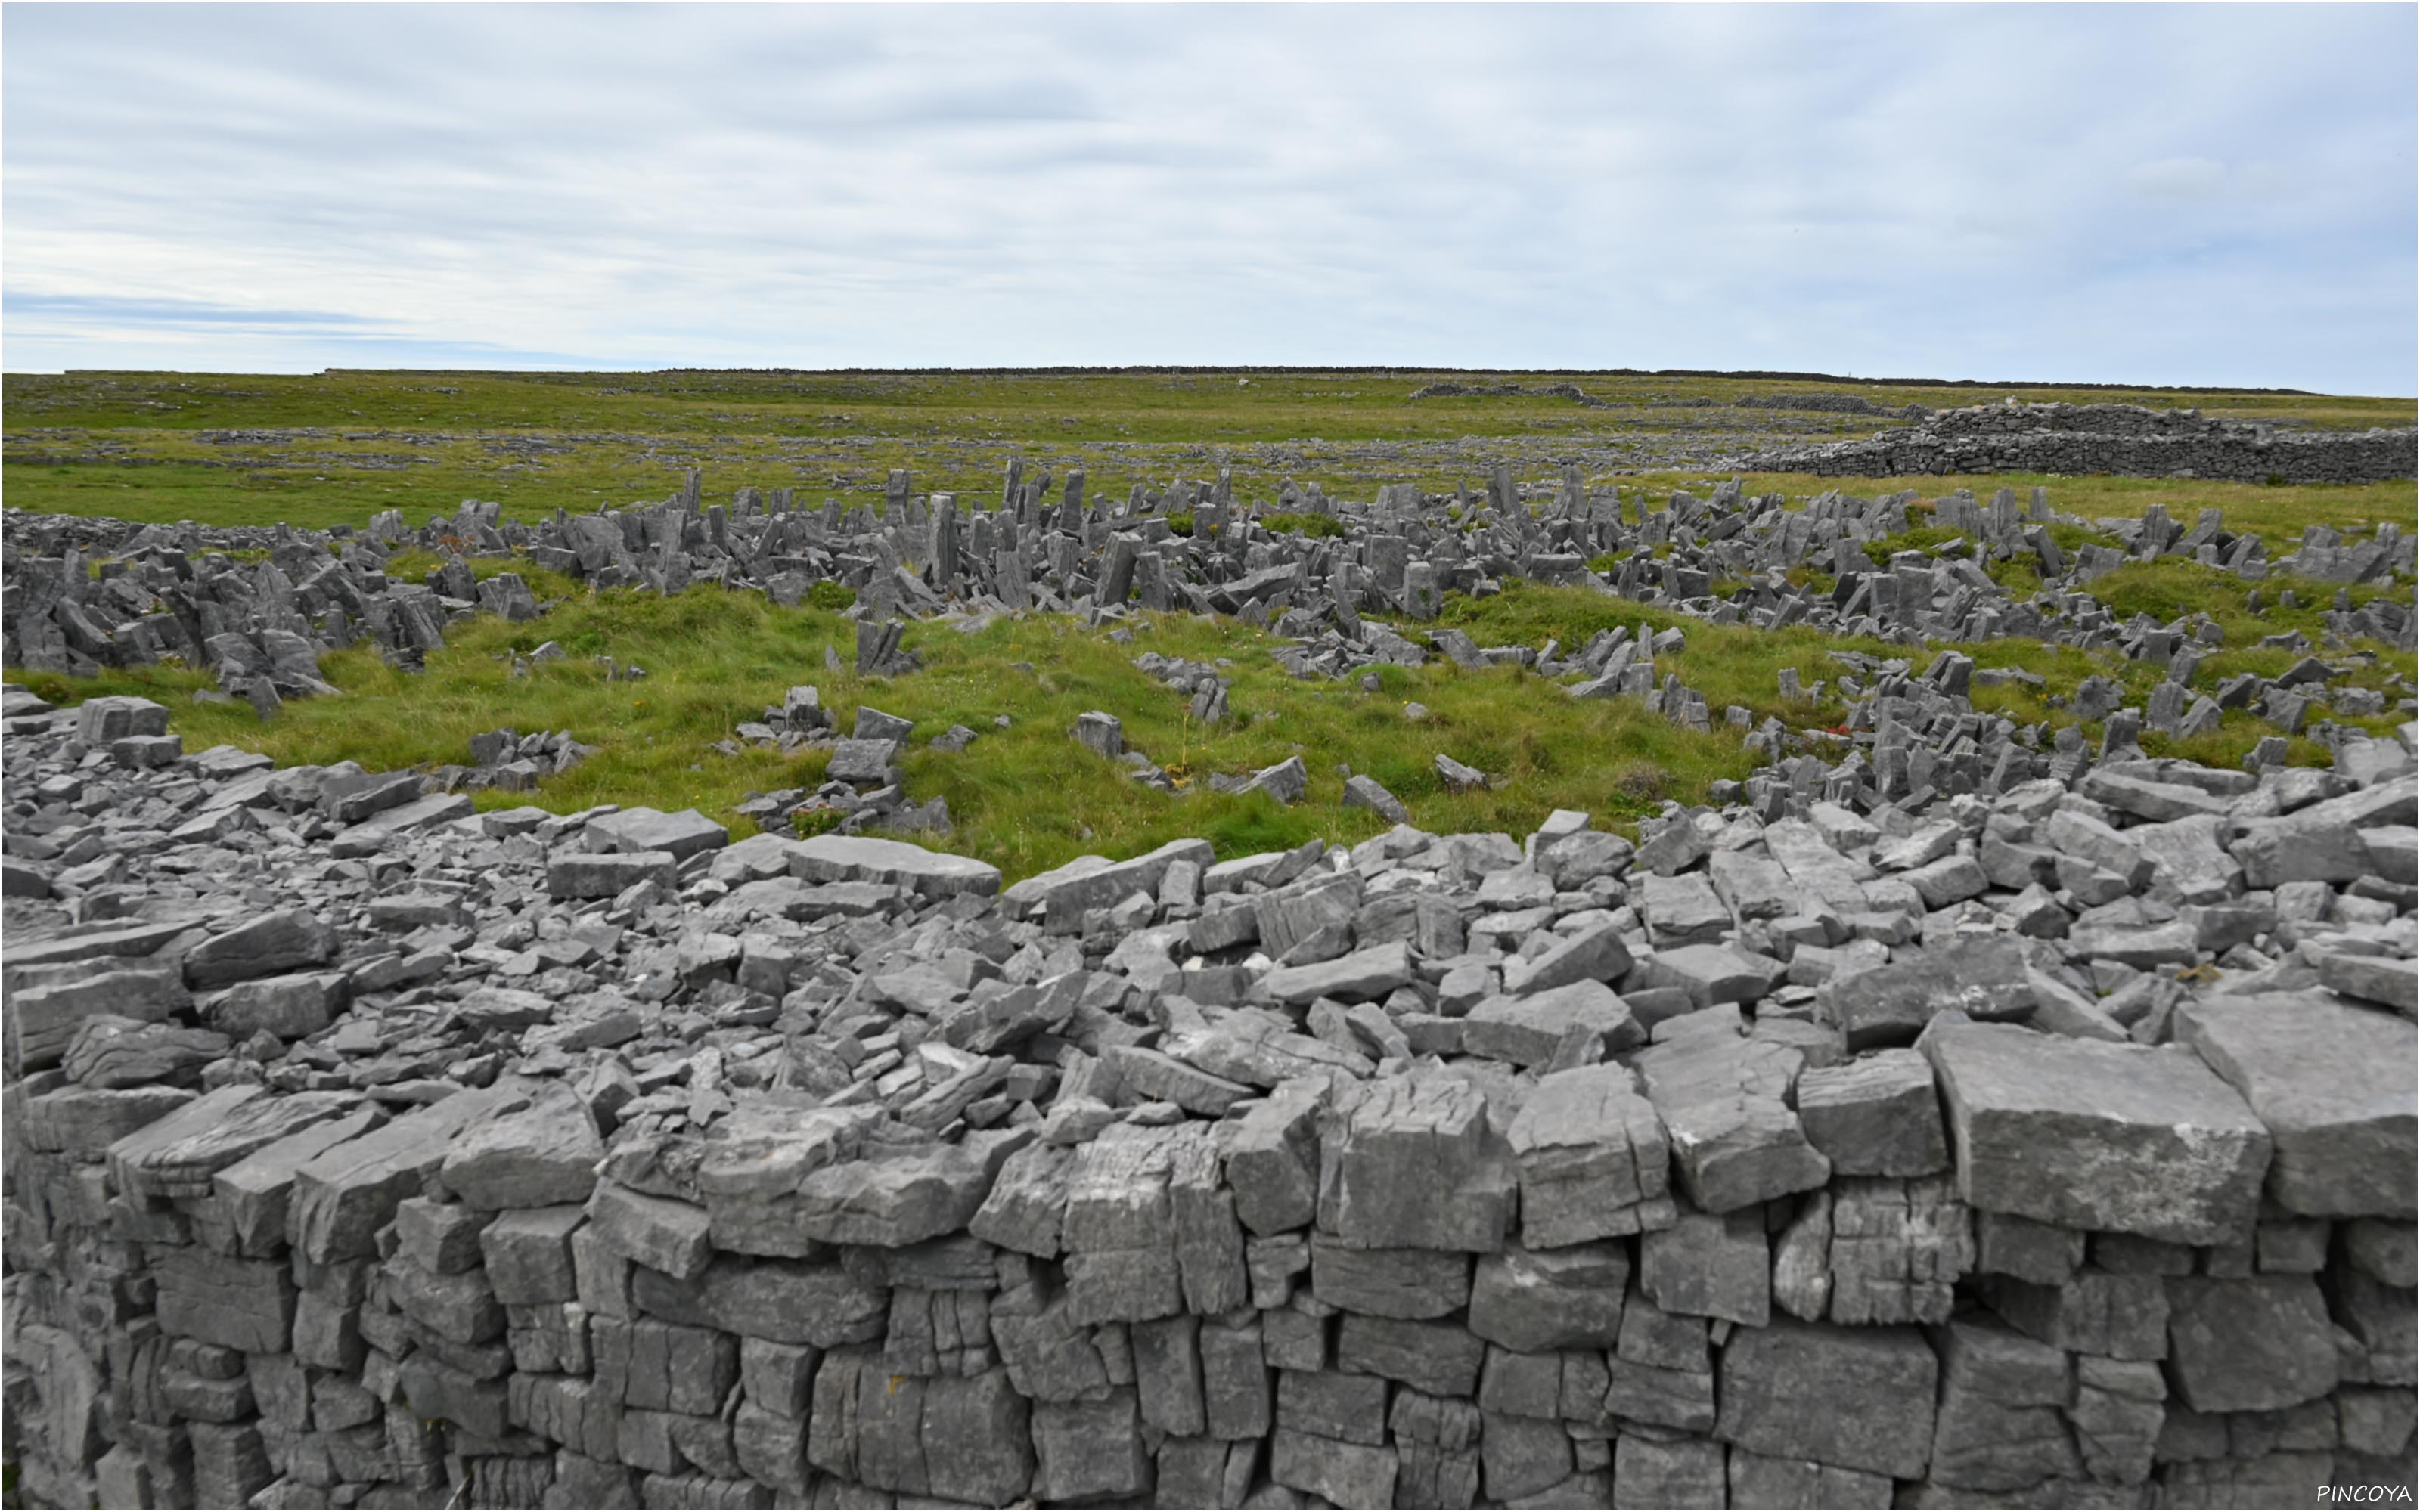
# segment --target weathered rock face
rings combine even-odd
[[[2259,1502],[2410,1475],[2415,1381],[2411,782],[2404,743],[2341,739],[2337,769],[2233,771],[2030,746],[1964,701],[1978,670],[1948,652],[1928,669],[1856,656],[1853,755],[1782,754],[1714,810],[1667,812],[1633,843],[1559,812],[1531,836],[1424,834],[1220,859],[1200,840],[1029,877],[862,833],[741,841],[696,813],[476,811],[415,775],[263,767],[237,752],[168,749],[167,711],[136,699],[53,711],[7,695],[8,1451],[28,1504],[892,1505],[2120,1504]],[[1608,518],[1576,482],[1544,520],[1500,513],[1456,564],[1413,524],[1354,542],[1358,556],[1282,553],[1241,524],[1236,563],[1133,528],[1046,572],[930,516],[914,560],[952,563],[944,584],[861,567],[901,603],[1013,591],[1047,607],[1108,586],[1293,623],[1307,674],[1422,651],[1358,616],[1488,576],[1569,577],[1603,539],[1662,534],[1682,572],[1855,546],[1904,503],[1835,499],[1785,514],[1736,495]],[[727,517],[715,556],[691,507],[562,522],[549,541],[597,582],[830,567],[841,524],[788,509]],[[1845,569],[1848,598],[1699,599],[1708,615],[1980,637],[2005,609],[1956,571]],[[1704,705],[1650,674],[1674,629],[1533,662],[1689,722]],[[2017,510],[1947,500],[1947,515],[1994,549],[2023,536]],[[782,710],[789,733],[835,738],[814,696]],[[856,734],[889,756],[909,731],[869,710]],[[1480,666],[1506,652],[1441,634],[1440,653]],[[1164,669],[1211,711],[1223,689],[1183,666]],[[876,628],[860,658],[896,671],[903,653]],[[2096,621],[2146,656],[2180,647]]]
[[[2218,1245],[2252,1227],[2271,1155],[2272,1136],[2244,1103],[2197,1057],[2177,1050],[2068,1040],[2043,1044],[2040,1036],[2023,1028],[1971,1025],[1936,1032],[1926,1043],[1947,1106],[1961,1196],[1972,1206],[2070,1227],[2120,1231],[2183,1244]]]
[[[2275,1141],[2267,1179],[2267,1196],[2287,1211],[2320,1217],[2412,1216],[2414,1195],[2414,1110],[2405,1068],[2418,1053],[2412,1019],[2342,1005],[2313,995],[2244,995],[2194,1005],[2179,1015],[2179,1035],[2243,1097]]]
[[[1502,1248],[1516,1207],[1517,1182],[1509,1153],[1490,1128],[1485,1099],[1474,1087],[1455,1077],[1412,1077],[1374,1083],[1342,1119],[1342,1127],[1332,1141],[1325,1142],[1319,1206],[1321,1226],[1351,1243],[1489,1253]]]

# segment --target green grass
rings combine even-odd
[[[464,559],[475,580],[482,581],[508,573],[520,576],[541,604],[550,600],[582,597],[591,593],[586,585],[567,576],[535,564],[521,553],[509,556],[472,556]],[[411,548],[390,554],[385,570],[391,579],[415,583],[429,583],[444,563],[437,553]],[[846,608],[847,599],[839,604],[821,607]]]
[[[552,431],[664,430],[703,433],[981,435],[974,420],[993,430],[1107,427],[1147,440],[1195,440],[1233,432],[1253,439],[1314,435],[1341,440],[1401,433],[1409,424],[1436,436],[1468,434],[1475,419],[1486,424],[1600,415],[1551,395],[1411,399],[1411,393],[1443,376],[1467,382],[1567,380],[1615,403],[1785,392],[1846,392],[1892,407],[1916,402],[1940,408],[1995,402],[1999,391],[1948,386],[1891,386],[1770,378],[1608,374],[1444,374],[1421,370],[1258,371],[1201,369],[921,373],[666,370],[658,372],[535,373],[335,370],[306,376],[88,371],[6,377],[5,397],[17,424],[46,428],[145,426],[170,429],[323,427],[353,433],[358,448],[405,455],[424,449],[421,433],[496,422]],[[2356,428],[2413,424],[2411,398],[2079,388],[2020,392],[2024,400],[2199,407],[2205,413]],[[1869,434],[1878,417],[1841,416],[1843,426]],[[1666,421],[1699,419],[1687,410],[1663,410]]]
[[[2022,505],[2035,486],[2043,487],[2054,511],[2086,519],[2140,518],[2153,503],[2163,504],[2171,517],[2191,528],[2203,508],[2219,508],[2229,532],[2261,535],[2273,559],[2293,548],[2312,523],[2367,536],[2381,520],[2407,524],[2420,509],[2420,482],[2401,480],[2361,485],[2269,485],[2221,481],[2014,473],[1879,478],[1830,477],[1801,473],[1744,473],[1664,472],[1646,475],[1663,486],[1702,491],[1728,476],[1740,476],[1748,494],[1783,492],[1796,501],[1828,489],[1868,497],[1914,489],[1926,501],[1965,488],[1986,503],[2000,486],[2014,488]],[[2077,532],[2078,527],[2053,526],[2053,533]],[[2072,550],[2073,540],[2061,537],[2061,544]]]
[[[1326,515],[1291,513],[1275,513],[1262,517],[1261,523],[1269,530],[1281,533],[1298,533],[1313,538],[1329,537],[1340,538],[1349,534],[1349,527],[1343,519]]]
[[[1591,483],[1611,482],[1627,436],[1697,435],[1714,411],[1653,408],[1659,398],[1795,391],[1856,393],[1887,404],[1955,405],[1995,400],[1997,391],[1665,376],[1454,375],[1466,380],[1575,381],[1619,408],[1594,410],[1545,396],[1411,400],[1437,373],[1406,371],[1312,373],[1134,372],[973,374],[697,372],[535,374],[337,371],[306,377],[98,372],[6,377],[7,446],[0,455],[9,502],[17,507],[162,522],[359,524],[382,508],[401,508],[414,524],[473,497],[501,502],[511,518],[667,497],[695,467],[716,499],[739,486],[793,486],[806,499],[876,500],[890,468],[908,467],[918,488],[956,491],[967,504],[998,499],[1009,458],[1059,474],[1085,466],[1091,491],[1115,496],[1233,466],[1239,498],[1271,501],[1284,482],[1319,483],[1334,497],[1369,498],[1378,483],[1405,482],[1442,491],[1476,482],[1500,457],[1526,478],[1550,478],[1562,461],[1590,456]],[[2155,501],[2184,519],[2210,503],[2282,547],[2312,520],[2344,526],[2412,515],[2412,483],[2339,489],[2130,479],[1811,479],[1759,474],[1750,485],[1791,491],[1976,488],[2050,483],[2055,507],[2086,517],[2139,513]],[[2196,405],[2208,412],[2342,426],[2413,424],[2411,399],[2079,390],[2024,393],[2024,397]],[[1869,436],[1883,422],[1871,417],[1720,411],[1729,420],[1808,426],[1807,440]],[[1657,471],[1624,479],[1662,490],[1715,481],[1704,475]]]
[[[1442,620],[1487,644],[1582,646],[1600,628],[1683,628],[1686,648],[1655,660],[1707,698],[1715,729],[1692,733],[1626,699],[1579,701],[1517,665],[1466,671],[1441,659],[1418,669],[1379,668],[1380,688],[1291,678],[1268,656],[1277,640],[1238,622],[1140,615],[1125,644],[1061,617],[1004,618],[971,635],[937,621],[908,629],[924,670],[887,680],[823,671],[827,645],[847,656],[852,626],[828,609],[772,607],[759,594],[702,588],[667,598],[631,590],[575,594],[539,621],[514,625],[483,614],[458,625],[420,675],[395,671],[366,648],[328,654],[322,670],[343,697],[292,702],[266,724],[247,705],[194,702],[209,675],[171,666],[112,671],[89,681],[11,671],[9,677],[57,702],[124,692],[162,701],[190,751],[227,743],[292,764],[354,760],[374,770],[465,763],[470,736],[494,727],[567,731],[598,753],[530,794],[481,794],[483,809],[532,802],[560,812],[604,802],[706,810],[742,835],[752,827],[732,810],[752,793],[816,784],[827,757],[747,748],[737,757],[711,749],[799,682],[814,682],[845,730],[861,702],[914,720],[907,788],[917,800],[946,796],[958,829],[942,846],[986,858],[1018,878],[1086,853],[1130,856],[1174,838],[1202,835],[1227,856],[1322,837],[1350,843],[1385,827],[1373,813],[1342,807],[1340,762],[1375,778],[1406,803],[1422,828],[1526,833],[1555,808],[1583,809],[1614,825],[1655,813],[1659,798],[1703,801],[1710,782],[1745,778],[1755,764],[1722,720],[1730,703],[1804,730],[1840,722],[1835,648],[1922,661],[1930,653],[1887,642],[1707,624],[1598,593],[1516,581],[1488,599],[1449,598]],[[2118,679],[2136,704],[2161,678],[2157,667],[2012,640],[1963,648],[1983,667],[2024,666],[2064,689],[2095,671]],[[1208,729],[1190,722],[1183,698],[1131,665],[1141,651],[1232,664],[1231,719]],[[1145,750],[1187,790],[1174,798],[1138,784],[1070,738],[1078,715],[1097,708],[1119,716],[1130,748]],[[1271,765],[1300,754],[1311,775],[1311,796],[1296,808],[1210,792],[1207,777]],[[2271,728],[2233,713],[2221,731],[2192,743],[2146,747],[2232,765]],[[2026,722],[2074,722],[2047,700],[2018,687],[1977,688],[1976,706]],[[1440,751],[1503,779],[1485,793],[1447,794],[1431,764]],[[1780,702],[1776,675],[1786,666],[1827,686],[1821,702]],[[510,660],[550,639],[570,655],[514,679]],[[980,737],[959,754],[925,749],[929,738],[963,722]],[[644,680],[607,682],[597,656],[646,668]],[[2377,686],[2411,660],[2389,656],[2357,681]],[[2291,760],[2324,763],[2324,748],[2297,739]],[[2282,653],[2234,652],[2273,672]],[[1413,701],[1431,711],[1423,723],[1405,718]],[[2383,733],[2401,717],[2359,721]]]
[[[471,735],[499,726],[567,731],[599,753],[531,794],[481,794],[483,809],[532,802],[563,812],[601,802],[703,809],[744,834],[751,826],[731,811],[750,793],[819,782],[826,756],[710,750],[797,682],[815,682],[845,729],[861,701],[916,721],[906,774],[912,797],[946,796],[958,827],[947,847],[988,858],[1018,877],[1089,852],[1129,855],[1181,836],[1203,835],[1225,856],[1319,837],[1357,841],[1386,827],[1373,813],[1342,808],[1340,760],[1380,779],[1431,829],[1528,831],[1556,807],[1584,808],[1611,822],[1656,811],[1647,793],[1691,796],[1715,777],[1744,778],[1753,765],[1733,735],[1688,733],[1627,701],[1571,701],[1521,669],[1386,668],[1381,691],[1290,678],[1267,655],[1274,639],[1241,624],[1175,616],[1140,618],[1129,645],[1067,621],[1034,615],[967,635],[937,623],[910,628],[925,670],[889,680],[823,672],[824,646],[848,647],[848,625],[827,610],[771,608],[760,595],[700,589],[666,599],[626,589],[578,599],[530,625],[480,616],[457,626],[422,675],[396,671],[365,648],[328,655],[321,665],[343,698],[296,701],[265,724],[247,706],[193,702],[208,675],[170,667],[112,671],[89,681],[12,671],[10,677],[56,701],[123,692],[160,700],[190,750],[223,743],[269,753],[282,764],[355,760],[375,770],[465,762]],[[1140,652],[1234,661],[1231,719],[1210,730],[1188,721],[1184,698],[1130,665]],[[1139,785],[1070,738],[1077,715],[1099,707],[1120,715],[1129,742],[1175,773],[1189,790],[1176,798]],[[1208,791],[1208,774],[1249,772],[1300,753],[1311,775],[1311,797],[1296,809]],[[1448,795],[1430,764],[1440,750],[1505,779],[1486,794]],[[550,638],[572,656],[512,679],[509,656]],[[932,752],[923,743],[957,722],[981,733],[965,753]],[[644,666],[645,680],[608,683],[594,656]],[[1425,723],[1405,719],[1412,700],[1433,711]]]
[[[2189,614],[2206,614],[2219,624],[2231,649],[2254,645],[2263,637],[2299,630],[2317,647],[2324,632],[2324,613],[2332,609],[2341,586],[2277,574],[2252,584],[2231,574],[2177,557],[2152,562],[2130,562],[2095,579],[2089,590],[2124,619],[2141,612],[2163,624]],[[2355,609],[2380,596],[2410,599],[2410,586],[2381,587],[2354,585],[2341,589]],[[2286,608],[2282,600],[2290,592],[2297,607]],[[2251,608],[2256,595],[2261,608]]]

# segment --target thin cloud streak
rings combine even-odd
[[[2414,11],[2378,7],[8,7],[0,93],[8,231],[0,360],[17,372],[100,363],[243,370],[362,364],[362,349],[451,351],[460,363],[864,366],[1155,363],[1742,367],[2412,392],[2415,360]]]

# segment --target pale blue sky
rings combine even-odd
[[[8,4],[2,12],[0,360],[11,371],[101,366],[310,371],[322,366],[868,366],[1192,363],[1771,368],[1870,375],[2260,385],[2408,395],[2415,390],[2415,11],[2412,6],[1709,7],[139,7]]]

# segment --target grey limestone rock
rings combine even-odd
[[[327,1091],[275,1098],[256,1086],[238,1083],[209,1091],[112,1144],[107,1150],[108,1171],[122,1192],[141,1196],[202,1199],[211,1195],[218,1173],[301,1132],[359,1108],[361,1100],[348,1092]]]
[[[1977,1270],[2049,1286],[2063,1285],[2084,1263],[2086,1253],[2085,1234],[2011,1214],[1979,1211],[1975,1215],[1977,1242]]]
[[[1829,1163],[1811,1146],[1787,1099],[1802,1060],[1798,1052],[1767,1041],[1703,1036],[1652,1046],[1637,1057],[1651,1101],[1668,1130],[1675,1174],[1693,1205],[1707,1212],[1723,1212],[1822,1185],[1829,1175]]]
[[[597,1168],[605,1158],[605,1147],[589,1109],[567,1089],[537,1095],[525,1108],[468,1127],[454,1141],[440,1170],[444,1186],[471,1207],[488,1211],[536,1208],[584,1202],[597,1184]]]
[[[1279,1234],[1309,1226],[1316,1216],[1321,1165],[1318,1119],[1323,1098],[1317,1086],[1307,1081],[1284,1082],[1240,1118],[1221,1126],[1222,1144],[1228,1182],[1234,1192],[1236,1218],[1255,1235]]]
[[[1464,1018],[1463,1041],[1467,1052],[1528,1068],[1552,1060],[1566,1035],[1575,1031],[1595,1037],[1607,1051],[1628,1050],[1644,1041],[1645,1032],[1622,997],[1598,980],[1584,979],[1524,995],[1497,995],[1479,1003]]]
[[[1520,1176],[1522,1242],[1535,1251],[1666,1227],[1678,1215],[1668,1186],[1669,1148],[1661,1120],[1626,1066],[1607,1065],[1560,1071],[1541,1078],[1512,1124],[1507,1136]]]
[[[1631,980],[1637,987],[1676,989],[1685,994],[1693,1009],[1700,1009],[1726,1004],[1754,1004],[1779,984],[1789,970],[1784,962],[1726,945],[1694,944],[1661,949],[1642,961]]]
[[[1047,1259],[1060,1254],[1062,1229],[1077,1152],[1072,1148],[1036,1142],[1014,1153],[1002,1165],[989,1191],[967,1226],[975,1237],[1009,1250]]]
[[[1287,1428],[1340,1443],[1382,1446],[1388,1439],[1388,1382],[1380,1377],[1326,1370],[1286,1370],[1279,1372],[1276,1396],[1276,1420]]]
[[[1605,1349],[1617,1342],[1631,1265],[1624,1246],[1603,1241],[1534,1251],[1516,1246],[1479,1259],[1469,1292],[1468,1325],[1472,1333],[1504,1349],[1525,1353],[1565,1349]]]
[[[692,809],[668,814],[649,808],[631,808],[589,821],[583,836],[591,851],[624,853],[662,852],[678,861],[704,851],[721,848],[728,842],[728,831]]]
[[[1540,994],[1583,982],[1605,983],[1619,980],[1630,967],[1632,959],[1618,929],[1608,922],[1579,931],[1537,957],[1507,965],[1505,980],[1508,993],[1517,996]]]
[[[1354,1245],[1492,1252],[1503,1247],[1516,1204],[1517,1178],[1509,1149],[1490,1127],[1484,1101],[1466,1082],[1450,1075],[1410,1074],[1370,1083],[1324,1141],[1317,1220],[1322,1228]]]
[[[1657,949],[1695,943],[1716,943],[1736,925],[1730,911],[1703,874],[1691,872],[1675,875],[1652,874],[1638,880],[1638,907]]]
[[[1097,710],[1079,715],[1073,731],[1075,740],[1107,760],[1115,760],[1125,752],[1122,725],[1116,717]]]
[[[826,834],[789,843],[786,852],[790,874],[813,884],[868,883],[908,887],[920,896],[934,900],[965,894],[987,899],[1000,893],[1001,874],[998,868],[974,858],[928,850],[914,844],[872,837]]]
[[[2178,1015],[2178,1036],[2243,1098],[2274,1144],[2264,1188],[2271,1198],[2288,1211],[2328,1217],[2410,1216],[2414,1202],[2415,1064],[2420,1064],[2420,1049],[2411,1019],[2298,995],[2245,995],[2211,998],[2187,1006]]]
[[[549,897],[564,902],[613,898],[634,887],[651,883],[669,891],[678,884],[677,860],[669,851],[631,851],[590,854],[558,853],[549,861],[547,878]]]
[[[498,1302],[509,1308],[572,1302],[578,1296],[571,1253],[571,1235],[584,1220],[584,1209],[578,1204],[502,1212],[477,1231],[481,1258]]]
[[[1346,807],[1369,809],[1392,824],[1404,825],[1411,822],[1408,810],[1400,799],[1374,779],[1365,775],[1356,775],[1347,779],[1344,784],[1342,801]]]
[[[1950,1119],[1960,1196],[1973,1207],[2078,1228],[2112,1229],[2185,1243],[2215,1243],[2250,1228],[2272,1151],[2269,1133],[2235,1093],[2195,1057],[2177,1049],[2109,1044],[2040,1035],[2011,1026],[1968,1025],[1930,1035],[1922,1047],[1939,1075]]]
[[[1461,1325],[1449,1322],[1385,1319],[1346,1313],[1335,1328],[1335,1362],[1344,1371],[1382,1377],[1439,1397],[1475,1396],[1487,1345]]]
[[[293,1170],[287,1211],[290,1241],[306,1258],[319,1263],[367,1257],[374,1251],[375,1231],[389,1222],[398,1202],[417,1193],[427,1177],[439,1169],[461,1131],[524,1104],[528,1093],[519,1087],[501,1084],[491,1088],[457,1092],[425,1108],[310,1156]]]
[[[1726,1498],[1727,1472],[1723,1444],[1698,1439],[1662,1440],[1626,1434],[1616,1443],[1612,1477],[1621,1504],[1638,1506],[1709,1506]]]
[[[1107,862],[1098,857],[1084,857],[1022,881],[1000,895],[1019,908],[1039,908],[1050,932],[1063,933],[1078,933],[1086,911],[1110,906],[1138,892],[1154,898],[1171,865],[1187,860],[1205,871],[1216,862],[1214,851],[1206,841],[1176,840],[1141,856],[1122,862]]]
[[[859,788],[896,786],[901,779],[899,764],[903,749],[899,742],[892,740],[851,738],[835,742],[825,770],[827,779]]]
[[[2337,1382],[2339,1366],[2327,1310],[2318,1286],[2307,1276],[2268,1275],[2248,1278],[2179,1277],[2166,1280],[2169,1373],[2186,1405],[2201,1412],[2267,1412],[2284,1409],[2325,1396]]]
[[[1971,1317],[1949,1323],[1938,1335],[1941,1363],[1941,1393],[1931,1448],[1931,1483],[1971,1492],[2006,1492],[2082,1474],[2085,1467],[2062,1413],[2073,1395],[2069,1362],[2064,1353],[1984,1317]]]
[[[1136,1394],[1131,1386],[1109,1391],[1096,1400],[1074,1402],[1036,1401],[1030,1412],[1035,1464],[1032,1489],[1038,1499],[1059,1503],[1130,1499],[1143,1494],[1151,1485],[1152,1462],[1145,1449]]]
[[[1978,1290],[1993,1311],[2019,1329],[2042,1342],[2074,1352],[2128,1360],[2158,1360],[2166,1356],[2167,1303],[2159,1275],[2128,1274],[2086,1268],[2055,1284],[2039,1284],[2006,1275],[1987,1275]]]
[[[1269,1444],[1269,1474],[1276,1483],[1320,1498],[1330,1505],[1344,1507],[1391,1507],[1399,1468],[1394,1449],[1348,1444],[1280,1427],[1272,1434]]]
[[[843,1264],[779,1258],[750,1259],[725,1255],[715,1257],[694,1281],[701,1312],[717,1328],[750,1341],[760,1340],[782,1346],[835,1349],[881,1339],[890,1315],[890,1301],[885,1288],[869,1284]]]
[[[1906,1180],[1847,1177],[1807,1198],[1797,1221],[1784,1233],[1776,1252],[1776,1299],[1797,1317],[1851,1324],[1941,1323],[1951,1315],[1956,1283],[1975,1265],[1975,1245],[1969,1211],[1956,1197],[1947,1176]]]
[[[164,1249],[151,1269],[157,1283],[156,1307],[163,1333],[249,1352],[283,1353],[290,1344],[296,1293],[288,1267],[279,1260],[222,1257],[197,1245]]]
[[[85,1019],[60,1062],[67,1075],[88,1089],[116,1089],[194,1086],[205,1069],[226,1054],[231,1045],[227,1036],[212,1030],[182,1027],[165,1023],[145,1023],[103,1014]]]
[[[1313,1237],[1311,1247],[1311,1290],[1319,1301],[1338,1309],[1377,1317],[1404,1319],[1438,1319],[1462,1309],[1471,1299],[1470,1259],[1465,1253],[1421,1249],[1373,1249],[1350,1247],[1322,1235]]]
[[[285,1040],[304,1039],[324,1029],[350,1004],[350,978],[337,971],[288,974],[241,982],[212,995],[199,1005],[202,1015],[214,1027],[239,1041],[262,1030]]]
[[[209,938],[186,953],[182,964],[187,984],[198,990],[322,964],[334,959],[338,946],[335,932],[302,909],[290,908],[272,911]]]
[[[1751,1211],[1718,1214],[1683,1211],[1670,1227],[1648,1232],[1640,1241],[1640,1283],[1643,1290],[1664,1313],[1725,1319],[1761,1329],[1771,1316],[1773,1267],[1761,1213]]]
[[[1976,1020],[2018,1019],[2033,1011],[2034,995],[2017,942],[2010,936],[1992,936],[1907,954],[1886,965],[1851,975],[1837,976],[1818,989],[1819,1010],[1843,1029],[1851,1051],[1912,1043],[1936,1014],[1953,1010]]]
[[[708,1239],[710,1221],[706,1211],[695,1204],[608,1182],[597,1185],[589,1201],[587,1234],[611,1252],[680,1280],[688,1280],[703,1272],[713,1257]]]
[[[1300,756],[1296,755],[1255,773],[1247,785],[1249,789],[1257,789],[1267,793],[1280,804],[1289,806],[1301,801],[1308,792],[1308,773]]]
[[[824,1242],[903,1246],[964,1228],[985,1202],[1001,1163],[1031,1136],[1031,1132],[983,1144],[941,1145],[827,1165],[809,1173],[799,1186],[799,1229],[808,1237]]]
[[[1828,1159],[1836,1176],[1927,1176],[1947,1168],[1948,1153],[1931,1067],[1914,1048],[1879,1051],[1835,1066],[1808,1068],[1797,1079],[1797,1108],[1809,1143]]]
[[[2320,982],[2350,997],[2393,1010],[2409,1019],[2420,1011],[2420,965],[2405,961],[2337,951],[2322,955],[2317,964]]]
[[[1727,1466],[1730,1505],[1740,1507],[1790,1508],[1888,1508],[1892,1504],[1892,1483],[1889,1475],[1844,1469],[1804,1458],[1767,1456],[1733,1445],[1729,1452]]]
[[[22,1072],[57,1064],[86,1018],[102,1013],[143,1022],[162,1022],[175,1017],[194,1005],[178,962],[102,956],[88,962],[65,962],[51,965],[19,966],[13,949],[10,964],[21,982],[9,995],[7,1025],[12,1069]]]
[[[1280,1003],[1306,1004],[1322,997],[1354,1000],[1379,1001],[1412,980],[1414,973],[1408,949],[1403,941],[1391,941],[1317,964],[1280,967],[1262,979],[1261,989]]]
[[[1771,1326],[1736,1332],[1721,1361],[1721,1408],[1715,1434],[1733,1445],[1769,1456],[1798,1458],[1908,1480],[1923,1478],[1931,1462],[1938,1364],[1919,1333],[1910,1327],[1846,1328],[1775,1319]]]

